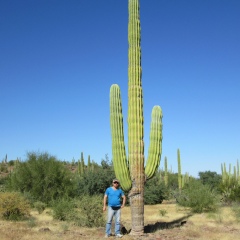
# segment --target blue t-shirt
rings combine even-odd
[[[115,207],[120,207],[121,205],[121,197],[124,196],[124,192],[120,189],[116,189],[115,191],[112,187],[110,187],[106,189],[105,194],[106,195],[108,196],[108,206]]]

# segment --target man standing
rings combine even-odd
[[[123,236],[120,232],[120,224],[121,208],[125,207],[126,198],[123,191],[119,188],[120,183],[118,179],[114,179],[112,182],[112,186],[106,189],[103,201],[103,211],[106,211],[106,207],[107,201],[108,199],[108,211],[106,227],[106,233],[105,237],[110,237],[111,235],[111,227],[113,216],[115,216],[115,236],[120,238]],[[123,199],[122,204],[121,203],[121,198]]]

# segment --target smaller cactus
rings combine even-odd
[[[177,153],[178,167],[178,185],[180,192],[182,188],[182,180],[181,165],[180,151],[178,148]]]
[[[166,156],[164,160],[165,162],[165,171],[164,178],[165,186],[168,186],[168,167],[167,158]]]

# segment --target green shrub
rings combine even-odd
[[[185,207],[190,208],[193,213],[212,212],[213,212],[217,211],[219,207],[220,199],[218,195],[207,185],[203,185],[200,181],[196,180],[192,180],[186,185],[184,187],[181,192],[177,195],[175,195],[178,204],[181,206]]]
[[[53,217],[55,219],[57,219],[63,221],[68,221],[78,226],[93,227],[97,227],[104,226],[105,222],[102,211],[102,196],[87,196],[87,195],[79,199],[72,200],[68,199],[68,200],[64,199],[56,201],[52,203]]]
[[[158,204],[162,203],[163,200],[168,198],[168,190],[164,183],[164,182],[158,180],[160,179],[156,176],[147,181],[144,190],[144,204],[151,205]]]
[[[230,193],[229,200],[232,202],[236,202],[240,203],[240,187],[239,183],[236,187],[231,190],[231,195]]]
[[[71,221],[71,219],[74,214],[75,204],[74,206],[73,200],[69,199],[58,199],[60,200],[53,201],[51,204],[53,212],[53,218],[62,221]]]
[[[9,166],[14,166],[14,162],[16,162],[14,160],[10,160],[8,163]]]
[[[30,215],[30,206],[28,202],[20,193],[14,192],[3,192],[5,193],[0,193],[0,217],[6,220],[21,220],[26,217]]]
[[[37,225],[35,218],[31,218],[33,217],[29,218],[27,222],[27,226],[30,228],[36,227]]]
[[[105,225],[105,220],[103,216],[102,207],[102,201],[103,199],[101,195],[96,195],[94,196],[83,196],[81,200],[76,202],[77,206],[79,209],[79,213],[75,219],[74,218],[75,222],[78,226],[95,227],[101,227]]]
[[[7,177],[0,177],[0,192],[5,192],[6,188],[6,185]]]
[[[88,171],[84,172],[83,176],[78,178],[78,196],[85,195],[91,195],[104,194],[106,189],[106,188],[110,186],[112,181],[115,177],[115,175],[114,171],[110,169],[98,168],[99,169],[92,171],[94,172]]]
[[[231,209],[232,209],[234,215],[237,222],[240,222],[240,203],[238,202],[237,202],[233,204]]]
[[[218,223],[222,223],[224,218],[223,214],[220,208],[219,209],[219,210],[215,212],[209,212],[207,216],[207,218],[209,218],[213,219]]]
[[[165,209],[161,209],[160,208],[159,213],[161,216],[165,216],[167,214],[167,210]]]
[[[2,161],[0,164],[0,172],[2,172],[7,173],[8,171],[7,164]]]
[[[34,208],[37,209],[38,213],[40,214],[45,210],[46,206],[46,204],[42,202],[38,201],[34,203]]]
[[[73,176],[71,172],[59,161],[55,157],[51,156],[47,153],[28,153],[26,161],[18,163],[11,175],[8,182],[8,186],[10,190],[19,191],[23,193],[27,193],[31,195],[32,199],[43,202],[47,204],[53,200],[64,197],[74,195],[74,182],[71,180]]]

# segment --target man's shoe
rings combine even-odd
[[[122,238],[124,236],[121,234],[116,234],[117,239],[118,238]]]
[[[106,233],[105,238],[109,238],[111,236],[107,234]]]

